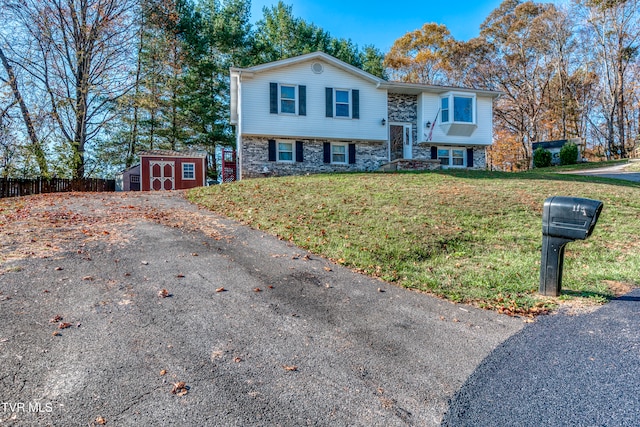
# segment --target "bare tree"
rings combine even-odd
[[[128,70],[135,61],[130,61],[135,51],[131,46],[136,34],[133,30],[135,6],[133,0],[15,0],[7,6],[17,24],[19,33],[4,41],[15,64],[29,74],[49,103],[50,114],[57,126],[58,134],[69,148],[70,167],[74,177],[83,177],[85,173],[85,154],[86,144],[99,134],[116,112],[110,109],[113,102],[131,87]]]
[[[638,0],[578,0],[576,4],[576,15],[581,17],[583,28],[582,34],[583,46],[590,46],[589,50],[584,52],[585,57],[589,58],[593,71],[600,76],[600,96],[598,100],[601,117],[603,121],[607,157],[618,154],[622,157],[627,156],[627,147],[634,144],[629,140],[627,120],[628,98],[633,98],[630,68],[638,54],[638,42],[640,38],[640,17],[638,7]],[[593,118],[597,127],[599,119]]]

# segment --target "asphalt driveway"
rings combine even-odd
[[[606,178],[610,178],[623,180],[636,182],[640,182],[640,173],[625,170],[630,164],[619,164],[619,165],[602,168],[579,170],[575,171],[563,172],[567,174],[584,175],[601,177]]]
[[[43,196],[27,198],[21,213],[8,218],[1,228],[0,323],[0,425],[106,425],[121,426],[228,425],[291,426],[314,425],[348,426],[439,425],[450,401],[489,353],[524,327],[523,320],[450,303],[367,278],[256,230],[252,230],[188,204],[179,193],[149,194],[122,194]]]

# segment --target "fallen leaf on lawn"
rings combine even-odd
[[[169,297],[170,295],[168,290],[166,289],[161,289],[158,293],[158,297],[165,298]]]
[[[283,365],[283,368],[287,371],[297,371],[298,369],[298,367],[294,365]]]
[[[99,425],[105,425],[107,423],[106,419],[101,416],[100,416],[96,418],[95,423]]]
[[[220,287],[216,289],[215,292],[220,293],[220,292],[224,292],[227,290],[224,287]]]
[[[72,326],[72,324],[67,322],[60,322],[58,325],[58,329],[64,329],[68,328]]]
[[[63,320],[63,317],[60,315],[56,315],[48,321],[51,323],[57,323]]]
[[[188,390],[188,388],[185,382],[181,381],[173,384],[172,394],[175,394],[179,396],[183,396],[187,394]]]
[[[162,376],[166,375],[167,371],[164,369],[163,368],[160,372],[160,376]]]

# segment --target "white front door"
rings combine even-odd
[[[412,159],[412,125],[404,123],[391,123],[389,133],[390,161],[398,159]]]

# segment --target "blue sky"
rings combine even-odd
[[[359,0],[284,0],[285,4],[293,6],[293,15],[313,23],[327,31],[334,37],[350,39],[361,48],[367,44],[372,44],[384,52],[388,51],[394,41],[408,32],[419,28],[428,21],[446,25],[456,40],[467,40],[478,36],[480,25],[490,13],[500,5],[501,0],[459,0],[447,1],[403,0],[399,1]],[[278,4],[278,0],[251,0],[251,16],[253,23],[262,17],[262,7]]]
[[[293,7],[293,15],[313,23],[327,31],[334,37],[350,39],[361,48],[367,44],[372,44],[384,52],[388,51],[394,41],[410,31],[420,28],[424,23],[434,22],[446,25],[456,40],[466,40],[478,36],[480,25],[491,12],[501,4],[501,0],[469,0],[435,1],[403,0],[395,2],[387,0],[284,0],[284,3]],[[277,4],[277,0],[252,0],[252,22],[258,21],[262,16],[262,7]]]

